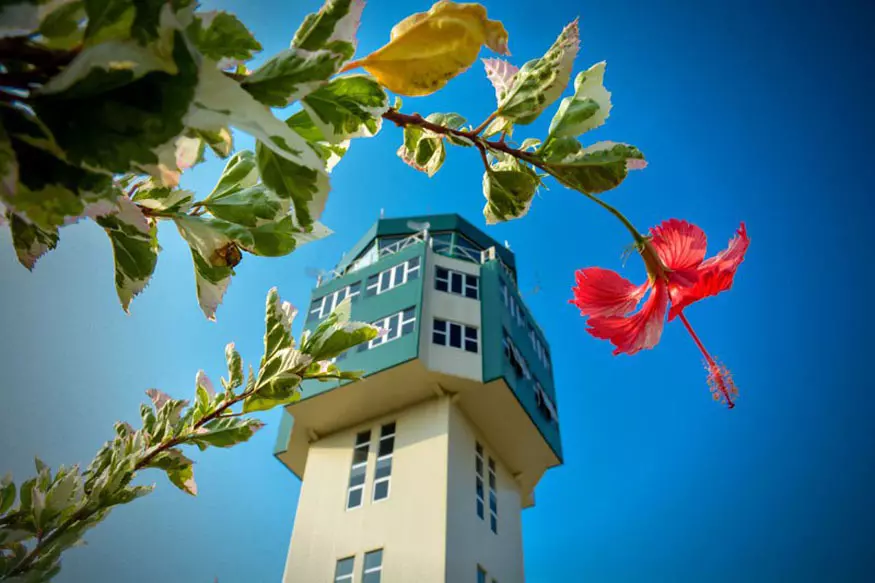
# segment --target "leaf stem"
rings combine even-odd
[[[541,160],[537,155],[511,147],[505,142],[503,137],[498,141],[490,141],[483,138],[478,135],[484,125],[489,123],[496,114],[494,114],[479,127],[471,131],[467,131],[454,129],[430,122],[418,114],[407,115],[391,108],[381,115],[386,120],[391,121],[400,127],[412,126],[418,126],[437,134],[458,136],[470,140],[478,148],[488,171],[489,167],[486,157],[486,148],[499,151],[530,164],[546,172],[568,187],[579,192],[606,210],[618,219],[630,233],[637,244],[642,246],[646,244],[646,239],[620,211],[608,203],[593,195],[575,188],[565,182],[551,171],[550,167]]]
[[[470,132],[475,135],[479,135],[497,116],[498,112],[496,111],[491,114],[476,128]]]

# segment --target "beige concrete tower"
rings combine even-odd
[[[327,281],[320,281],[307,314],[307,327],[315,326],[340,300],[351,297],[353,319],[374,322],[389,333],[338,358],[338,367],[367,372],[364,381],[305,385],[302,400],[287,408],[277,445],[277,457],[303,481],[284,577],[286,583],[523,583],[521,509],[534,505],[534,488],[545,470],[562,462],[548,343],[516,291],[514,255],[455,214],[428,217],[380,220],[346,257]]]

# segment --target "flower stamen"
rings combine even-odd
[[[709,372],[707,381],[715,401],[724,401],[730,409],[735,407],[734,399],[738,397],[738,390],[734,383],[731,372],[722,364],[717,361],[710,355],[693,329],[683,312],[677,314],[705,358],[706,369]]]

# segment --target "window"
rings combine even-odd
[[[354,561],[355,557],[353,556],[337,560],[334,583],[353,583]]]
[[[527,364],[510,338],[509,334],[504,330],[503,344],[505,355],[518,377],[523,377],[529,380],[533,377],[532,376]]]
[[[351,264],[347,270],[348,273],[367,266],[375,262],[379,258],[379,254],[373,241],[366,248]]]
[[[352,464],[348,488],[347,503],[347,510],[353,509],[362,505],[370,440],[371,433],[368,429],[357,434],[353,454]]]
[[[456,234],[455,245],[453,251],[453,256],[465,260],[477,263],[481,263],[481,247],[460,234]]]
[[[364,556],[364,561],[362,583],[380,583],[382,570],[382,561],[383,549],[377,549],[377,550],[366,552]]]
[[[402,311],[371,323],[374,325],[387,331],[385,335],[372,339],[367,343],[359,344],[358,351],[362,352],[392,341],[404,335],[407,335],[413,332],[416,318],[415,313],[415,307],[411,307]]]
[[[443,254],[449,254],[451,243],[452,233],[445,233],[433,233],[431,236],[432,242],[431,244],[434,251]]]
[[[433,343],[443,346],[447,346],[463,349],[469,352],[478,353],[479,337],[479,332],[477,328],[453,322],[450,322],[436,318],[433,322]]]
[[[478,564],[477,571],[477,583],[487,583],[487,574],[485,570],[481,567]]]
[[[485,519],[484,484],[484,465],[483,450],[482,446],[479,442],[475,442],[475,460],[476,482],[476,508],[477,516],[481,519]]]
[[[473,299],[478,299],[478,289],[479,277],[475,275],[467,274],[443,268],[438,266],[435,271],[435,290],[461,295]]]
[[[420,263],[420,258],[417,256],[380,272],[367,278],[365,295],[369,297],[383,293],[387,291],[419,277]]]
[[[390,490],[390,484],[392,464],[392,459],[394,447],[396,424],[393,422],[382,426],[378,449],[378,455],[374,480],[373,497],[375,502],[388,498]]]
[[[490,457],[488,465],[489,469],[489,498],[490,520],[490,528],[492,532],[497,534],[497,521],[498,517],[497,500],[496,468],[494,459]]]
[[[319,320],[331,313],[343,300],[349,297],[351,302],[355,302],[360,294],[360,286],[361,282],[356,282],[312,301],[308,315],[307,322],[311,322]]]
[[[552,401],[543,388],[539,381],[535,381],[536,402],[539,410],[545,416],[549,422],[558,422],[558,414]]]

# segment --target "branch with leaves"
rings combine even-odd
[[[357,380],[361,372],[340,371],[330,360],[346,350],[378,336],[377,327],[349,321],[349,301],[345,301],[312,332],[304,332],[297,346],[290,329],[296,312],[288,302],[281,302],[275,288],[267,294],[264,351],[257,373],[251,368],[245,377],[243,363],[232,342],[225,348],[228,376],[221,379],[223,391],[217,391],[202,370],[196,376],[194,402],[175,399],[156,389],[146,391],[152,402],[141,406],[142,427],[138,430],[123,422],[115,423],[116,436],[102,447],[86,469],[60,467],[55,473],[37,458],[37,475],[16,487],[9,476],[0,481],[0,581],[47,581],[59,571],[61,553],[80,542],[85,532],[103,520],[113,507],[131,502],[151,492],[154,486],[135,486],[130,484],[140,470],[161,469],[175,486],[192,495],[197,495],[192,460],[181,451],[184,446],[228,448],[248,440],[263,424],[248,414],[290,404],[300,398],[300,385],[305,380]]]

